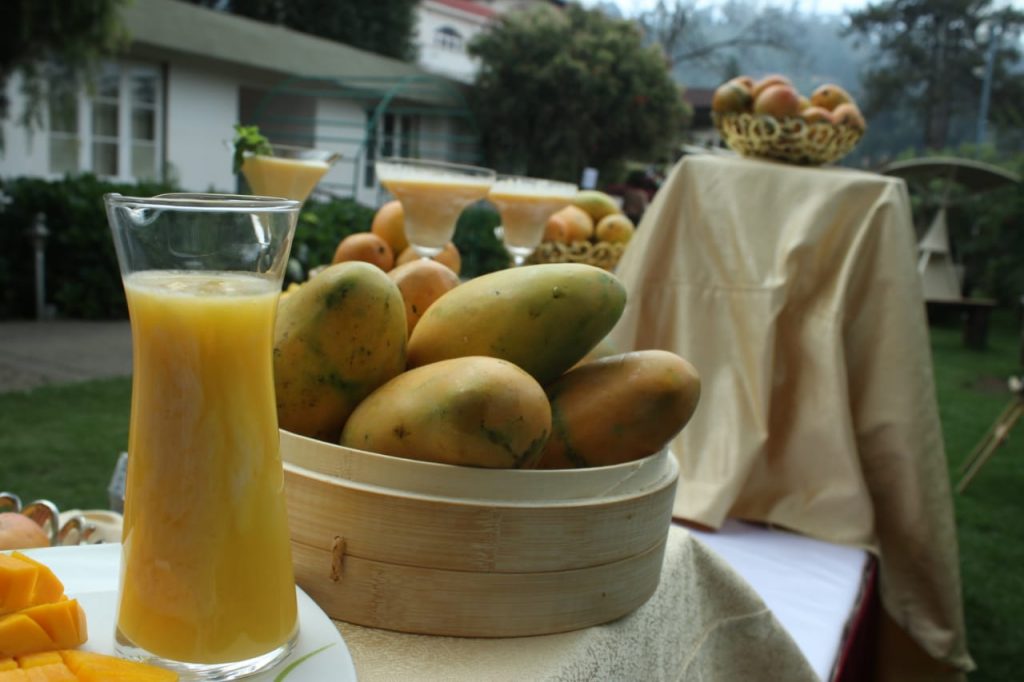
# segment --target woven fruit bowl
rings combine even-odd
[[[770,116],[745,113],[731,113],[713,115],[716,127],[729,147],[744,156],[767,158],[800,165],[821,165],[836,162],[851,152],[863,135],[863,130],[843,124],[824,122],[809,122],[799,117],[779,119]]]
[[[559,242],[545,241],[540,244],[528,262],[536,264],[551,263],[581,263],[595,266],[611,271],[617,264],[628,244],[620,242],[604,242],[577,241],[568,244]]]

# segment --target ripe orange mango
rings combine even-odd
[[[433,260],[446,266],[457,275],[461,272],[461,255],[458,249],[453,242],[448,242],[445,246],[443,251],[437,255],[432,257]],[[407,247],[399,256],[395,264],[397,266],[402,265],[422,257],[411,247]]]
[[[848,102],[838,105],[832,112],[832,116],[836,125],[845,125],[860,131],[866,130],[866,122],[858,107],[853,102]]]
[[[593,236],[594,230],[594,220],[586,211],[574,205],[569,205],[552,214],[552,219],[559,220],[563,220],[567,229],[567,233],[566,238],[569,243],[580,241],[588,241]]]
[[[816,123],[821,122],[830,124],[834,122],[831,112],[824,108],[813,105],[801,111],[800,115],[809,123]]]
[[[834,111],[839,105],[844,103],[853,102],[853,98],[846,90],[839,86],[834,84],[829,83],[820,86],[814,90],[810,98],[811,102],[814,106],[818,106],[830,111]]]
[[[389,278],[398,286],[405,304],[407,328],[410,335],[421,317],[433,302],[460,284],[459,277],[449,267],[432,260],[419,258],[398,266],[388,273]]]
[[[792,83],[789,78],[780,74],[770,74],[756,81],[751,89],[751,95],[755,101],[767,88],[776,85],[787,85],[792,87]]]
[[[799,94],[792,86],[783,84],[775,84],[767,87],[758,95],[754,102],[754,113],[772,116],[780,119],[799,115],[801,110]]]
[[[48,567],[16,551],[9,554],[0,554],[0,616],[41,604],[58,601],[63,593],[64,586]]]
[[[332,260],[332,264],[351,261],[360,261],[367,262],[378,267],[385,272],[390,271],[395,263],[395,256],[389,243],[379,236],[371,232],[359,232],[348,235],[337,246]]]
[[[731,80],[719,86],[715,91],[712,97],[711,108],[713,112],[721,114],[746,112],[751,109],[753,99],[749,88],[739,81]]]
[[[64,599],[57,602],[35,606],[0,618],[0,656],[12,657],[31,653],[76,647],[85,642],[88,636],[85,615],[76,599]]]
[[[382,205],[374,215],[371,225],[371,232],[386,240],[394,253],[399,254],[408,247],[408,241],[404,229],[404,210],[399,200],[392,200]]]
[[[179,678],[175,672],[154,666],[96,653],[74,650],[62,650],[36,654],[31,654],[10,658],[0,658],[0,682],[110,682],[114,680],[130,680],[134,682],[176,682]]]
[[[132,680],[136,682],[175,682],[179,679],[177,674],[172,671],[155,666],[90,652],[75,650],[60,651],[67,667],[76,675],[79,682],[108,682],[112,680]]]
[[[50,542],[48,533],[37,523],[26,515],[16,512],[1,512],[0,517],[0,550],[23,549],[49,546]]]

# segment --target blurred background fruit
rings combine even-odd
[[[784,118],[799,115],[801,109],[799,96],[795,88],[790,85],[782,84],[776,84],[766,87],[754,100],[754,113],[768,115],[778,118]]]
[[[604,192],[596,190],[580,190],[574,197],[571,204],[585,211],[592,219],[595,223],[607,216],[613,214],[620,212],[619,206],[615,200],[608,194]]]
[[[823,108],[827,110],[832,111],[841,104],[853,102],[853,99],[847,91],[841,87],[832,83],[828,83],[820,86],[814,90],[810,99],[812,104]]]
[[[617,243],[627,243],[632,237],[635,231],[635,227],[631,219],[622,214],[617,213],[602,218],[598,223],[595,229],[595,235],[598,241]]]
[[[554,214],[551,218],[564,221],[567,234],[567,242],[588,241],[593,234],[594,226],[594,221],[590,214],[575,205],[568,205]]]
[[[462,261],[460,251],[453,242],[448,242],[445,246],[443,251],[431,259],[446,266],[456,274],[460,274],[462,265]],[[411,261],[422,258],[412,247],[407,247],[399,256],[395,265],[402,265]]]
[[[50,545],[49,537],[45,530],[29,517],[17,512],[2,512],[0,516],[0,550],[7,550],[46,547]]]
[[[397,286],[405,303],[407,326],[410,335],[424,312],[442,295],[460,284],[459,276],[449,267],[433,260],[418,258],[397,266],[387,274]]]
[[[385,240],[391,248],[394,254],[399,254],[408,247],[408,241],[404,229],[404,211],[400,202],[395,199],[382,205],[375,213],[371,226],[371,232]]]
[[[389,244],[381,237],[371,232],[360,232],[345,237],[338,245],[331,263],[338,263],[350,261],[361,261],[371,263],[386,272],[390,270],[395,264],[394,254]]]

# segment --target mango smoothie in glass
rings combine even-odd
[[[410,245],[421,257],[429,258],[441,253],[454,234],[458,217],[467,206],[485,197],[495,178],[495,171],[480,167],[417,159],[387,158],[376,162],[376,170],[381,182],[403,206],[405,233]]]
[[[274,156],[251,154],[246,156],[242,166],[242,172],[252,192],[257,195],[286,198],[304,202],[321,179],[330,168],[336,156],[314,150],[300,150],[307,156],[291,158],[277,155],[286,152],[284,147],[277,145]]]
[[[198,679],[229,679],[269,667],[289,653],[298,632],[296,594],[290,552],[272,368],[273,329],[282,277],[299,207],[298,201],[227,195],[164,195],[146,200],[107,194],[106,201],[128,302],[133,344],[133,375],[121,571],[115,645],[119,654],[161,664]]]
[[[548,217],[570,203],[579,188],[574,184],[520,176],[500,176],[489,191],[488,200],[498,208],[502,222],[502,241],[513,260],[515,266],[520,266],[536,249],[542,240]]]

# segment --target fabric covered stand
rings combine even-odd
[[[675,515],[716,529],[729,517],[768,523],[837,544],[868,549],[878,556],[880,597],[886,613],[935,664],[930,677],[948,672],[954,678],[973,668],[964,633],[955,525],[933,380],[924,304],[918,277],[908,194],[903,180],[838,168],[807,168],[741,158],[699,155],[683,157],[656,196],[616,270],[629,294],[626,311],[611,339],[622,350],[660,348],[674,351],[691,361],[702,375],[702,399],[694,418],[673,444],[681,469]],[[900,657],[890,649],[883,664]]]

